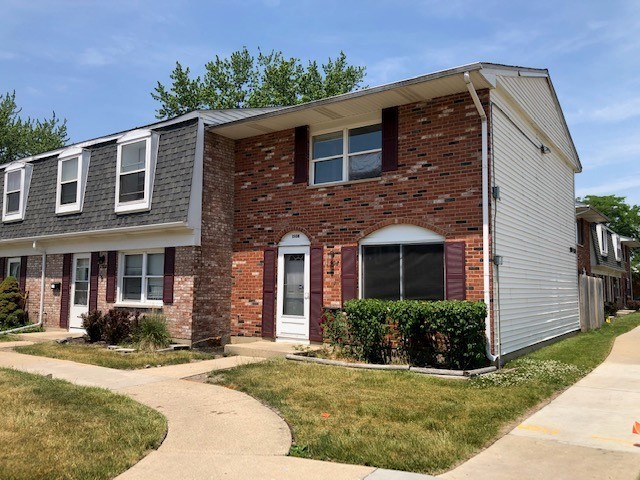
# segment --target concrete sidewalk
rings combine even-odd
[[[449,480],[473,479],[510,480],[562,479],[600,480],[605,479],[638,480],[640,473],[640,436],[631,433],[633,423],[640,420],[640,327],[616,339],[613,350],[603,364],[488,448],[457,468],[440,477]]]
[[[54,359],[25,355],[3,349],[0,353],[0,367],[13,368],[67,380],[77,384],[102,387],[128,396],[161,412],[168,420],[168,434],[161,446],[117,478],[121,480],[146,479],[187,479],[224,478],[229,480],[262,479],[292,480],[296,479],[369,480],[427,480],[435,477],[366,467],[303,459],[287,456],[291,443],[291,433],[285,421],[273,411],[246,394],[218,386],[183,380],[182,378],[263,360],[249,357],[230,357],[181,365],[133,371],[124,371]]]

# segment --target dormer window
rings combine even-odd
[[[66,150],[59,155],[58,160],[56,211],[57,214],[65,214],[78,213],[82,211],[90,158],[90,151],[75,147]]]
[[[598,224],[596,228],[598,243],[601,256],[608,256],[608,238],[607,229],[603,224]]]
[[[613,234],[612,237],[612,241],[614,249],[615,259],[618,262],[622,261],[622,245],[620,236],[617,234]]]
[[[5,168],[4,185],[3,212],[2,218],[3,222],[7,222],[24,220],[27,199],[33,166],[27,163],[15,163],[9,165]]]
[[[117,152],[117,168],[115,213],[128,213],[149,210],[151,206],[151,201],[157,156],[159,135],[149,130],[136,130],[125,135],[118,141]]]

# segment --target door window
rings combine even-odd
[[[90,262],[89,258],[77,258],[76,261],[75,278],[74,299],[73,304],[76,306],[88,306],[89,277],[89,270]]]
[[[304,268],[305,254],[284,254],[284,296],[283,315],[304,316]]]

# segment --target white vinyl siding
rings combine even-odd
[[[577,255],[569,250],[575,245],[574,173],[567,163],[554,151],[544,154],[524,136],[520,129],[531,139],[540,141],[534,130],[495,91],[490,95],[499,108],[493,107],[494,184],[500,187],[501,199],[497,201],[494,236],[496,254],[503,257],[503,263],[498,269],[499,276],[493,275],[499,303],[494,306],[494,313],[499,308],[502,354],[513,352],[526,347],[577,330],[579,326],[577,278]],[[519,124],[517,129],[500,108]]]
[[[552,95],[548,79],[543,77],[514,77],[500,76],[499,81],[501,85],[521,106],[534,121],[543,129],[545,134],[558,146],[567,158],[576,160],[571,141],[557,108],[556,103]]]

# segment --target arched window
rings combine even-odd
[[[361,298],[375,298],[387,300],[409,299],[414,300],[443,300],[445,295],[444,278],[444,237],[424,228],[412,225],[391,225],[376,231],[366,237],[360,242],[361,276]]]

